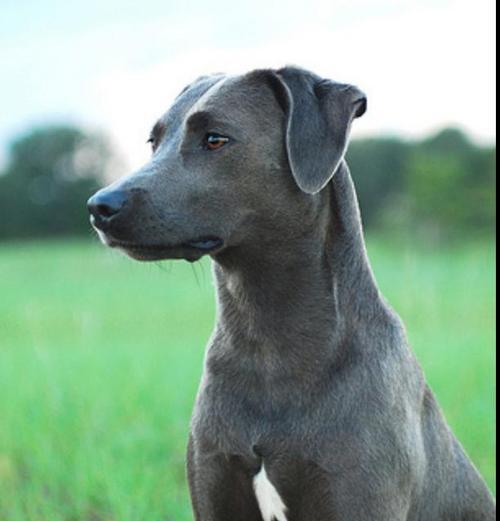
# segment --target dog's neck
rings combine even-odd
[[[239,252],[230,252],[217,258],[214,269],[217,285],[218,307],[217,330],[228,345],[240,350],[248,346],[266,346],[265,350],[300,350],[302,359],[306,351],[315,361],[331,354],[324,349],[342,344],[351,329],[381,312],[377,305],[383,306],[366,254],[357,198],[347,165],[342,164],[329,185],[317,197],[324,198],[318,206],[314,229],[302,235],[292,244],[280,244],[275,241],[268,247],[259,244],[255,251],[246,248],[244,256]]]

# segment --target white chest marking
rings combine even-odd
[[[286,507],[277,491],[269,479],[264,464],[263,464],[260,472],[254,479],[253,485],[262,516],[264,521],[287,521],[286,514]]]

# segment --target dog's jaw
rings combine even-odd
[[[224,245],[224,240],[214,237],[209,237],[201,238],[174,245],[152,245],[118,241],[112,238],[103,231],[94,226],[101,242],[106,246],[110,248],[119,250],[128,256],[135,260],[147,262],[176,259],[184,259],[190,262],[195,262],[205,255],[209,255],[220,252]]]

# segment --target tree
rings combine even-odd
[[[451,128],[442,131],[420,142],[403,141],[395,138],[377,138],[354,141],[347,155],[357,187],[365,226],[371,228],[402,228],[405,232],[412,231],[425,232],[427,236],[451,236],[457,233],[480,234],[491,232],[495,227],[496,201],[496,151],[494,147],[481,147],[475,144],[461,131]]]
[[[495,226],[495,213],[496,155],[493,149],[479,147],[472,143],[464,133],[455,129],[446,129],[414,147],[408,166],[408,191],[412,197],[411,218],[422,226],[432,227],[439,233],[483,232]]]
[[[68,126],[48,126],[33,130],[21,136],[11,146],[9,162],[4,175],[0,177],[0,206],[2,217],[0,221],[0,238],[18,238],[69,235],[88,233],[88,216],[86,210],[86,200],[100,185],[105,173],[115,163],[115,157],[108,139],[98,134],[85,132],[80,129]]]

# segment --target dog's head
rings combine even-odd
[[[216,75],[202,78],[185,88],[168,111],[155,125],[150,136],[153,152],[151,161],[139,171],[99,192],[88,201],[92,222],[105,245],[123,250],[138,261],[183,258],[193,261],[206,254],[215,255],[225,249],[266,240],[271,229],[274,239],[293,240],[293,235],[311,220],[317,195],[336,173],[345,153],[352,121],[366,111],[366,98],[357,88],[323,79],[302,69],[289,67],[279,70],[259,70],[240,76]]]

